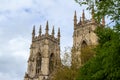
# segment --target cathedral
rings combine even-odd
[[[48,20],[46,24],[45,34],[42,34],[42,29],[40,25],[39,34],[37,37],[35,34],[35,26],[33,27],[32,36],[32,42],[30,48],[30,55],[28,61],[28,66],[26,74],[25,72],[24,80],[52,80],[51,77],[57,67],[57,66],[61,65],[60,50],[60,29],[59,27],[57,37],[53,36],[55,35],[54,26],[53,27],[52,32],[53,33],[49,34],[49,27]],[[82,65],[82,61],[80,57],[81,53],[80,51],[82,47],[84,47],[88,45],[94,45],[98,44],[98,38],[94,31],[99,24],[97,23],[94,19],[94,10],[92,10],[92,18],[89,20],[88,21],[85,17],[84,9],[79,21],[77,19],[77,15],[75,10],[74,17],[74,24],[73,41],[73,45],[72,50],[77,49],[73,52],[72,53],[72,62],[74,61],[78,63],[80,67]],[[102,22],[103,23],[99,25],[103,25],[105,25],[105,21],[103,17]]]

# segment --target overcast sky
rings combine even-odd
[[[84,7],[80,7],[74,0],[0,0],[0,80],[23,80],[24,74],[27,69],[27,61],[29,54],[29,49],[31,42],[31,35],[33,27],[34,24],[36,27],[36,33],[38,33],[39,27],[41,24],[42,26],[43,34],[44,32],[47,19],[49,22],[49,33],[51,33],[52,28],[53,24],[55,27],[55,31],[57,34],[57,30],[59,26],[61,30],[61,48],[63,51],[64,47],[72,46],[72,42],[73,24],[73,18],[74,12],[76,9],[78,16],[78,21]],[[85,11],[87,19],[88,18],[90,18],[90,15],[88,11]]]

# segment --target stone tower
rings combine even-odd
[[[77,15],[75,10],[74,17],[74,25],[73,40],[72,55],[72,65],[75,61],[76,62],[79,64],[80,67],[82,65],[82,61],[80,56],[81,54],[81,48],[83,48],[88,45],[94,45],[98,44],[98,38],[95,33],[96,32],[94,32],[96,28],[99,24],[94,20],[94,8],[92,11],[92,18],[89,20],[88,21],[85,17],[85,13],[83,9],[82,16],[82,18],[81,16],[79,21],[77,21]],[[102,24],[103,25],[105,25],[105,22],[103,17]]]
[[[57,38],[55,38],[54,25],[53,28],[51,35],[49,33],[49,29],[48,20],[46,24],[45,34],[42,34],[42,29],[40,25],[39,34],[37,37],[35,34],[35,26],[33,27],[32,38],[32,43],[30,47],[30,55],[28,61],[28,65],[27,72],[25,74],[24,80],[50,80],[50,77],[51,75],[59,64],[61,63],[60,56],[60,29],[58,29],[58,33]]]

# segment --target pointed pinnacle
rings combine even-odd
[[[77,19],[77,15],[75,10],[74,17],[75,21]]]
[[[58,28],[58,35],[60,38],[60,28]]]
[[[94,22],[95,21],[94,18],[94,6],[93,4],[91,15],[92,13],[92,21]]]
[[[81,16],[80,18],[80,24],[81,22]]]
[[[40,24],[39,33],[40,36],[42,33],[42,29]]]
[[[58,28],[58,44],[60,44],[60,28]]]
[[[94,6],[92,9],[92,16],[94,16]]]
[[[105,26],[105,17],[103,17],[102,20],[102,25]]]
[[[48,20],[46,24],[46,30],[45,28],[46,32],[45,34],[46,34],[47,37],[49,33],[48,34],[49,29]]]
[[[35,35],[35,25],[33,26],[33,30],[32,34]]]
[[[48,22],[47,20],[46,26],[46,30],[49,30]]]
[[[76,16],[76,9],[75,12],[74,16]]]
[[[53,37],[55,33],[54,31],[54,27],[53,25],[52,33]]]
[[[85,18],[85,14],[83,9],[82,18]]]
[[[83,9],[82,18],[82,22],[84,25],[85,18],[85,14]]]

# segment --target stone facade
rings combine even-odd
[[[35,34],[35,26],[33,27],[32,38],[32,43],[30,47],[30,55],[28,61],[28,68],[26,73],[25,74],[24,80],[50,80],[50,76],[54,71],[57,66],[61,63],[60,54],[60,29],[58,29],[58,35],[56,39],[54,35],[55,34],[54,30],[54,26],[53,28],[51,36],[48,31],[49,31],[48,20],[47,22],[46,27],[45,31],[46,30],[45,34],[42,34],[41,25],[40,27],[39,34],[37,37]]]
[[[86,19],[85,16],[84,10],[83,9],[82,17],[80,17],[79,23],[77,20],[77,15],[75,10],[74,19],[74,25],[73,40],[72,55],[72,64],[76,62],[77,62],[78,66],[81,66],[82,65],[81,56],[80,58],[81,52],[81,48],[82,48],[88,45],[97,45],[98,43],[98,38],[94,31],[95,31],[96,28],[100,25],[104,25],[105,24],[104,19],[103,17],[102,24],[98,24],[94,19],[94,10],[92,10],[92,18],[89,20]]]

